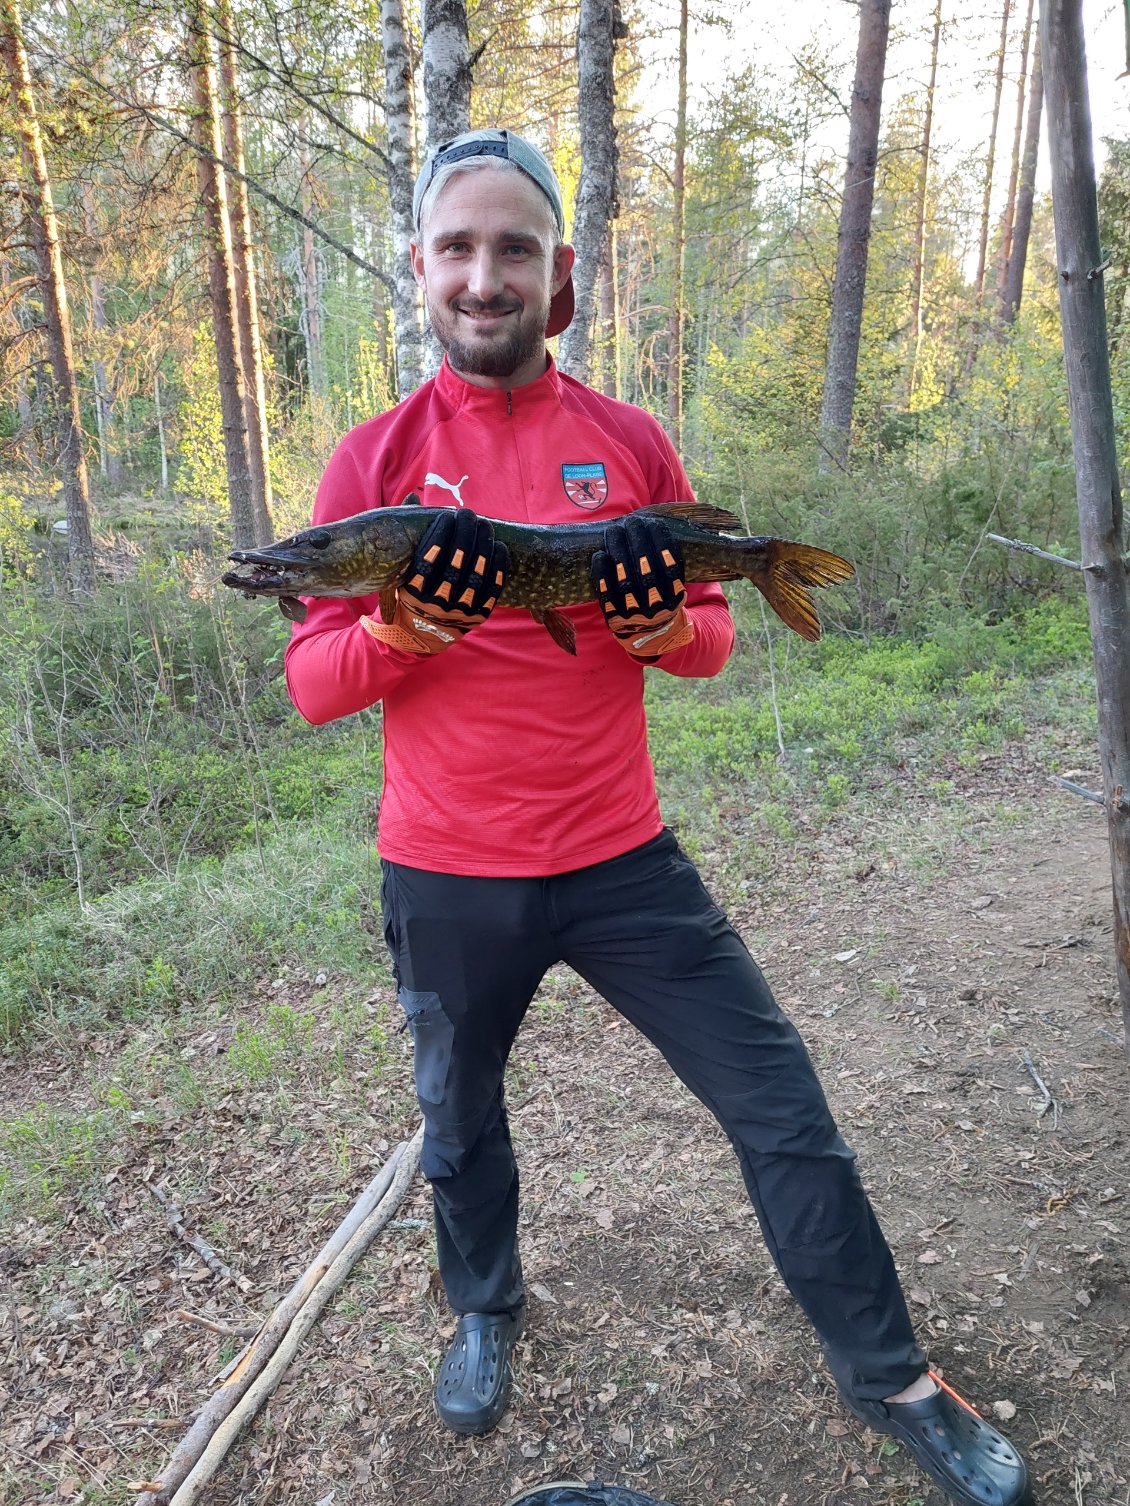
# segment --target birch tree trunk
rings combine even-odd
[[[994,175],[996,143],[1003,86],[1003,79],[1008,29],[1011,10],[1011,0],[1004,0],[1000,40],[994,86],[994,99],[986,161],[975,287],[976,302],[979,310],[983,299],[989,228],[990,204]]]
[[[411,268],[409,246],[413,236],[412,199],[417,168],[415,146],[415,110],[412,66],[404,28],[402,0],[382,0],[381,11],[386,90],[385,99],[389,163],[388,179],[394,256],[392,297],[398,397],[404,399],[421,384],[423,362],[422,323],[419,291]]]
[[[683,411],[683,360],[685,243],[685,178],[689,9],[687,0],[680,0],[677,114],[673,186],[674,192],[672,239],[672,295],[668,342],[668,431],[675,449],[681,450]]]
[[[924,288],[926,208],[931,159],[933,116],[942,20],[942,0],[936,0],[929,79],[926,96],[921,155],[916,192],[916,200],[911,329],[914,343],[909,384],[909,397],[914,398],[923,332],[922,308]]]
[[[324,398],[328,391],[322,325],[321,280],[314,235],[310,225],[306,223],[302,228],[301,253],[303,296],[302,328],[306,347],[308,383],[311,393]],[[311,187],[311,161],[305,120],[299,127],[300,210],[308,221],[314,208]]]
[[[54,380],[53,407],[68,526],[68,562],[72,588],[81,594],[94,592],[95,575],[89,488],[82,443],[80,401],[74,366],[71,325],[56,215],[25,49],[17,0],[0,0],[0,43],[8,78],[12,106],[20,138],[22,168],[29,185],[26,195],[27,213],[42,297],[50,365]]]
[[[1000,300],[999,315],[1003,323],[1010,324],[1015,321],[1021,302],[1032,218],[1035,181],[1040,135],[1043,95],[1040,34],[1036,35],[1025,138],[1018,181],[1015,220],[1005,286]]]
[[[1028,0],[1027,16],[1022,36],[1021,62],[1017,88],[1017,101],[1009,181],[1002,218],[997,273],[997,305],[999,311],[1008,281],[1008,270],[1015,228],[1016,207],[1024,125],[1026,92],[1029,54],[1032,34],[1035,0]]]
[[[822,468],[846,465],[855,395],[862,313],[866,279],[891,0],[862,0],[849,136],[847,167],[841,211],[821,420]]]
[[[1091,626],[1099,720],[1099,741],[1112,867],[1116,966],[1127,1048],[1130,1052],[1130,613],[1122,500],[1118,476],[1093,152],[1081,0],[1041,0],[1041,35],[1048,118],[1060,305],[1069,393],[1081,545]]]
[[[218,0],[217,13],[222,94],[222,125],[226,160],[237,170],[230,181],[230,212],[235,290],[253,508],[257,543],[268,544],[273,535],[266,392],[248,190],[242,175],[245,171],[244,140],[236,71],[233,22],[230,0]]]
[[[616,186],[618,159],[614,113],[615,104],[613,0],[581,0],[577,41],[579,132],[582,163],[574,214],[572,238],[577,254],[573,276],[575,311],[572,323],[560,336],[557,360],[562,371],[578,380],[587,381],[590,375],[596,289],[609,239],[609,229],[616,210]]]
[[[470,129],[471,64],[465,0],[423,0],[423,39],[424,85],[427,115],[427,145],[429,150]]]
[[[469,41],[465,0],[424,0],[422,22],[423,31],[422,44],[428,151],[469,129],[471,77]],[[433,376],[441,365],[443,352],[429,325],[426,325],[423,367],[425,377]]]
[[[209,264],[209,279],[233,542],[237,548],[255,547],[257,539],[248,442],[245,395],[239,340],[230,220],[224,172],[214,160],[223,156],[223,143],[216,98],[215,75],[208,34],[207,0],[192,0],[189,15],[189,69],[192,80],[195,137],[203,151],[197,153],[197,174],[205,226],[205,241]]]

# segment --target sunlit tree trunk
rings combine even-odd
[[[244,138],[235,61],[234,34],[230,0],[218,0],[217,12],[222,90],[222,124],[226,159],[237,170],[230,178],[230,211],[235,288],[253,504],[257,542],[268,543],[273,535],[266,392],[248,189],[241,175],[245,172]]]
[[[1008,271],[1014,237],[1019,173],[1021,163],[1029,53],[1032,35],[1035,0],[1028,0],[1027,16],[1022,36],[1021,63],[1017,86],[1017,101],[1009,181],[1004,209],[1002,214],[997,274],[997,305],[999,310],[1003,301],[1008,281]]]
[[[223,142],[216,97],[215,76],[208,34],[207,0],[193,0],[189,15],[189,69],[192,79],[195,134],[202,151],[197,153],[197,176],[204,217],[212,312],[233,541],[237,547],[254,547],[258,540],[252,490],[243,374],[239,342],[231,232],[225,176],[214,160],[223,156]]]
[[[419,292],[410,264],[409,245],[413,236],[412,199],[416,170],[414,93],[412,67],[404,26],[402,0],[382,0],[381,11],[386,90],[385,101],[389,163],[389,196],[392,215],[393,263],[393,306],[398,396],[403,399],[419,386],[422,376],[422,324]]]
[[[862,0],[850,123],[847,165],[841,211],[821,418],[822,466],[846,465],[854,405],[863,304],[866,280],[891,0]]]
[[[620,337],[620,314],[618,248],[619,238],[616,219],[609,222],[607,239],[602,260],[601,288],[602,370],[602,390],[607,397],[620,398],[622,382],[622,351]]]
[[[580,381],[589,379],[596,289],[609,236],[609,228],[616,211],[616,184],[618,161],[614,115],[615,100],[613,0],[581,0],[579,29],[577,38],[579,131],[582,164],[575,207],[572,236],[577,255],[573,279],[576,307],[573,322],[560,338],[557,357],[562,370]]]
[[[94,590],[95,574],[89,489],[82,444],[80,402],[74,366],[70,317],[54,203],[24,45],[17,0],[0,0],[0,45],[8,77],[12,108],[20,138],[23,173],[27,179],[26,206],[42,298],[50,364],[54,380],[54,415],[68,526],[68,560],[72,587],[86,594]]]
[[[1021,303],[1033,208],[1035,178],[1039,148],[1043,95],[1040,36],[1037,32],[1034,50],[1032,75],[1030,85],[1025,140],[1019,172],[1015,218],[1006,280],[999,307],[1000,318],[1005,323],[1014,323]]]
[[[915,227],[911,322],[913,346],[909,391],[911,399],[915,394],[923,331],[923,304],[926,236],[926,210],[931,160],[934,103],[942,22],[942,0],[936,0],[929,78],[926,95],[920,163],[916,191]]]
[[[1070,405],[1081,545],[1092,636],[1099,724],[1099,742],[1112,868],[1115,958],[1127,1048],[1130,1052],[1130,587],[1125,557],[1127,545],[1117,464],[1096,189],[1081,0],[1041,0],[1041,37],[1047,104],[1059,294]]]
[[[155,364],[153,371],[153,396],[154,410],[159,448],[161,483],[161,491],[167,491],[169,478],[168,471],[168,457],[160,395],[159,370]]]
[[[981,307],[984,291],[990,216],[990,205],[994,176],[996,145],[1002,94],[1009,19],[1011,11],[1011,0],[1004,0],[1000,40],[995,77],[992,115],[985,170],[978,250],[978,260],[974,283],[977,306]]]
[[[688,39],[689,22],[688,0],[680,0],[677,114],[673,184],[674,197],[672,235],[672,287],[668,347],[668,375],[667,388],[668,432],[677,450],[682,442],[684,357],[683,344],[685,320],[684,293],[686,209],[685,198],[685,163],[686,153]]]

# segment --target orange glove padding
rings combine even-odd
[[[636,513],[604,529],[605,549],[594,554],[591,567],[593,587],[610,629],[631,656],[643,662],[654,662],[658,657],[691,643],[695,628],[685,609],[684,567],[679,547],[665,521]]]
[[[468,508],[445,509],[422,537],[405,580],[396,590],[389,622],[364,617],[361,624],[377,639],[405,652],[426,655],[440,653],[485,621],[496,604],[509,567],[507,546],[494,538],[491,523]]]

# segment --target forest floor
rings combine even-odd
[[[719,850],[701,852],[704,869],[806,1039],[896,1254],[914,1317],[935,1365],[1026,1452],[1043,1506],[1126,1506],[1130,1501],[1130,1201],[1127,1070],[1112,976],[1109,870],[1103,812],[1052,788],[1021,747],[954,769],[947,802],[905,780],[900,799],[867,790],[810,839],[785,843],[753,886],[740,888],[741,818],[724,815]],[[293,1370],[204,1497],[211,1504],[500,1506],[522,1487],[562,1477],[616,1480],[683,1506],[941,1506],[904,1451],[843,1415],[811,1334],[772,1269],[725,1139],[644,1042],[565,970],[547,979],[513,1055],[508,1098],[523,1181],[523,1246],[531,1319],[517,1349],[515,1402],[496,1432],[481,1440],[450,1437],[433,1416],[430,1386],[452,1325],[437,1291],[427,1189],[417,1180],[398,1217],[425,1223],[386,1231],[306,1343]],[[327,1018],[332,987],[286,976],[265,982],[240,1019],[165,1017],[115,1033],[43,1039],[12,1054],[0,1073],[0,1096],[24,1189],[0,1236],[0,1501],[128,1502],[130,1481],[154,1477],[235,1344],[176,1316],[185,1309],[236,1325],[269,1308],[309,1260],[390,1145],[414,1130],[409,1046],[388,979],[352,1013]],[[170,1234],[144,1183],[163,1179],[222,1257],[251,1281],[244,1297]]]

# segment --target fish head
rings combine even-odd
[[[377,593],[400,578],[412,556],[421,528],[416,520],[424,509],[410,509],[410,520],[404,519],[405,508],[377,508],[331,524],[308,528],[263,548],[234,550],[228,558],[241,568],[224,573],[222,582],[251,596],[298,597],[346,597]]]

